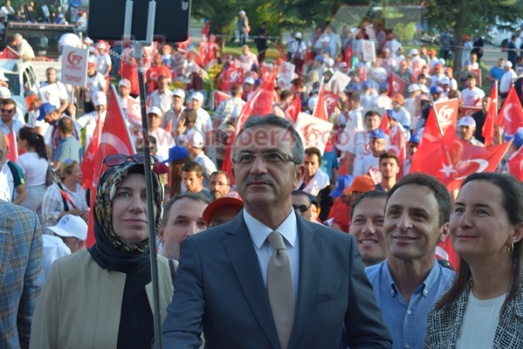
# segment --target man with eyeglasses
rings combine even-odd
[[[220,348],[231,347],[232,342],[236,348],[339,348],[342,342],[352,348],[391,348],[391,339],[375,301],[371,287],[365,276],[355,241],[350,235],[337,232],[325,226],[305,220],[292,209],[292,191],[303,174],[304,147],[299,135],[289,122],[275,115],[251,116],[239,132],[233,145],[233,171],[237,189],[244,202],[244,209],[231,221],[185,239],[181,246],[180,264],[177,270],[174,296],[163,325],[163,343],[165,347],[182,348],[198,348],[201,344],[200,334],[205,333],[206,346]]]

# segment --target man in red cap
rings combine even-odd
[[[209,230],[211,228],[230,221],[241,211],[244,205],[243,201],[239,195],[236,191],[231,191],[223,197],[217,199],[211,202],[205,209],[203,213],[203,217],[208,226]]]

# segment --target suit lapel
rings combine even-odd
[[[315,233],[316,228],[314,223],[308,223],[299,216],[297,216],[299,243],[299,279],[298,298],[296,306],[296,312],[295,321],[288,348],[294,348],[305,328],[306,324],[310,318],[315,304],[322,265],[322,260],[321,256],[324,248],[324,240]]]
[[[261,327],[271,342],[274,348],[279,348],[279,342],[276,329],[274,322],[266,289],[260,270],[259,263],[248,230],[241,213],[234,219],[231,229],[227,234],[231,234],[229,238],[224,240],[224,245],[240,285],[247,300],[253,312]]]

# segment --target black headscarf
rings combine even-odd
[[[149,264],[149,256],[150,250],[148,238],[136,244],[130,244],[126,242],[114,232],[112,221],[112,202],[117,189],[128,175],[133,173],[144,174],[144,165],[133,162],[126,162],[123,164],[109,168],[101,177],[97,189],[94,207],[90,208],[95,210],[94,215],[94,231],[96,243],[88,250],[92,257],[100,267],[125,273],[134,272],[148,268]],[[156,207],[155,227],[156,233],[159,229],[162,215],[163,192],[163,188],[158,179],[157,175],[153,173],[153,200]]]

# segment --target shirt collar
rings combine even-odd
[[[243,208],[243,216],[252,240],[258,249],[262,247],[268,236],[273,230],[252,216]],[[288,244],[292,247],[295,245],[297,236],[296,232],[297,220],[294,210],[291,210],[291,212],[283,222],[275,230],[282,234]]]
[[[439,278],[442,272],[441,268],[443,268],[436,260],[425,280],[413,291],[413,295],[414,294],[422,293],[424,297],[427,297],[431,289],[436,286]],[[383,261],[384,267],[384,275],[387,283],[391,288],[391,296],[394,296],[398,294],[398,288],[395,283],[392,277],[388,263]]]

